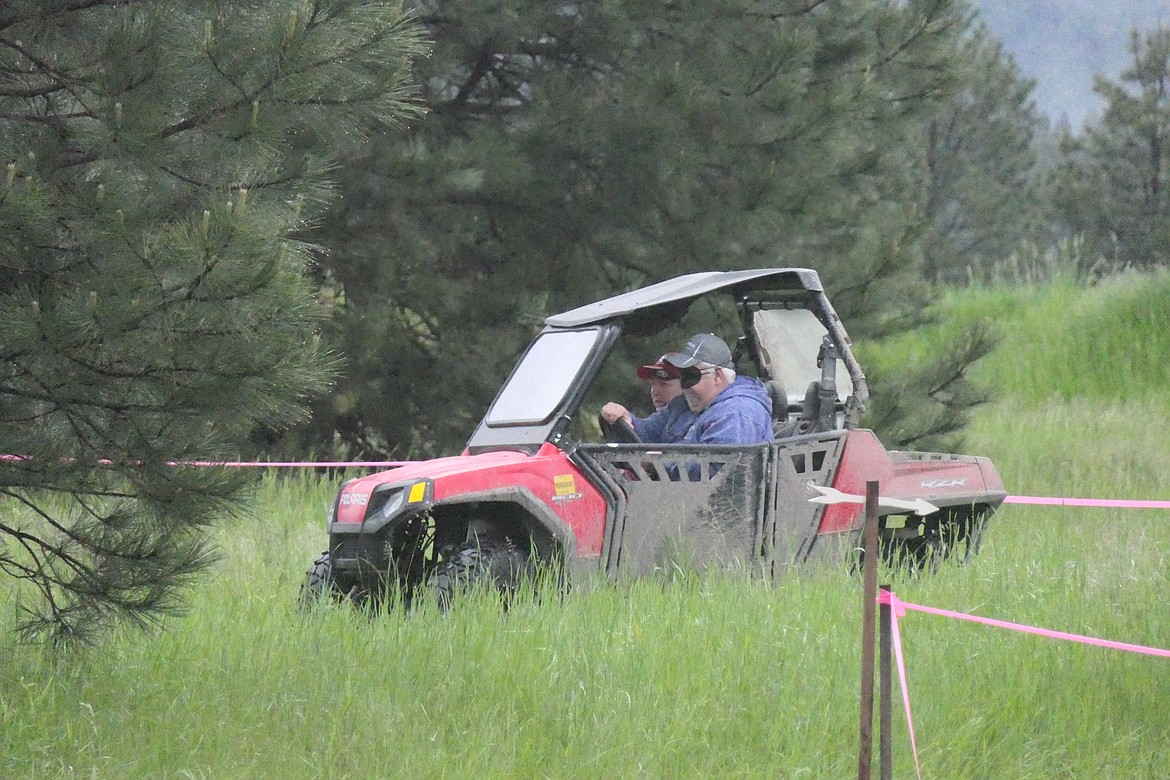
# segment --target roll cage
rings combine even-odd
[[[743,271],[693,273],[641,288],[545,318],[543,329],[531,343],[467,443],[470,454],[500,449],[538,450],[545,442],[559,443],[621,335],[651,336],[681,322],[694,302],[715,295],[730,297],[738,312],[742,334],[734,346],[738,364],[749,364],[758,378],[783,388],[778,401],[795,410],[805,406],[806,389],[817,381],[823,399],[838,418],[836,427],[855,428],[869,396],[865,377],[850,348],[851,343],[814,270],[799,268],[775,268]]]

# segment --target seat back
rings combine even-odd
[[[774,429],[777,424],[782,424],[787,422],[789,417],[788,410],[788,400],[786,391],[777,381],[773,380],[763,382],[765,389],[771,400],[771,409]]]
[[[818,380],[809,384],[802,403],[801,411],[797,419],[786,422],[778,426],[774,425],[774,434],[776,438],[782,438],[822,432],[823,428],[819,423],[821,419],[821,384]]]

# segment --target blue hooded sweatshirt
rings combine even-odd
[[[684,395],[680,394],[668,402],[665,406],[644,419],[631,415],[633,428],[643,442],[672,444],[681,443],[696,419],[696,414],[689,408]]]
[[[764,386],[758,379],[738,375],[734,382],[726,389],[717,395],[699,415],[695,423],[683,438],[681,443],[694,444],[748,444],[774,441],[772,426],[771,399]]]

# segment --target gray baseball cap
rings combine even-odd
[[[661,360],[680,369],[691,367],[699,363],[705,363],[728,368],[732,368],[732,354],[727,344],[717,336],[707,333],[700,333],[691,337],[681,351],[665,354]]]

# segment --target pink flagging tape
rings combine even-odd
[[[170,465],[217,467],[301,468],[391,468],[418,463],[423,461],[257,461],[253,462],[239,461],[171,461]],[[1004,503],[1013,504],[1127,508],[1170,509],[1170,500],[1093,499],[1087,498],[1031,496],[1006,496]],[[31,461],[30,457],[14,454],[0,454],[0,461]],[[98,463],[113,464],[111,460],[101,459]]]
[[[180,466],[217,467],[296,468],[393,468],[423,462],[418,461],[219,461],[200,460],[196,461],[170,461],[169,465]],[[1007,496],[1003,502],[1009,504],[1096,507],[1170,509],[1170,500],[1093,499],[1087,498],[1032,496]],[[0,461],[32,461],[30,457],[14,454],[0,454]],[[114,462],[102,458],[98,463],[110,465]]]
[[[1170,650],[1102,639],[987,618],[900,601],[891,593],[888,601],[883,601],[883,596],[879,594],[879,603],[890,603],[896,611],[908,609],[931,614],[993,626],[1049,638],[1066,640],[1099,647],[1170,658]]]
[[[1158,500],[1095,499],[1085,498],[1050,497],[1028,496],[1008,496],[1003,502],[1018,504],[1098,507],[1170,509],[1170,501]]]
[[[1170,650],[1113,641],[975,616],[901,601],[890,591],[883,589],[878,592],[877,603],[891,606],[891,636],[903,698],[903,702],[916,769],[920,780],[921,775],[911,708],[898,620],[908,609],[926,613],[984,624],[1056,639],[1061,639],[1101,647],[1163,657],[1170,657]]]
[[[391,468],[413,464],[421,461],[260,461],[256,462],[234,461],[168,461],[168,465],[175,466],[216,467],[249,467],[272,468]],[[25,456],[6,454],[0,456],[0,461],[31,461],[32,459]],[[105,465],[111,465],[115,462],[108,459],[99,459],[97,463]]]
[[[199,461],[183,461],[181,462],[172,462],[171,465],[179,465],[209,467],[259,467],[282,468],[392,468],[413,464],[420,461],[357,461],[265,462]]]
[[[905,613],[896,606],[897,601],[895,596],[889,591],[884,589],[879,592],[878,602],[891,605],[891,636],[897,667],[913,757],[915,762],[916,774],[920,780],[922,776],[916,742],[909,693],[898,620],[900,615]]]

